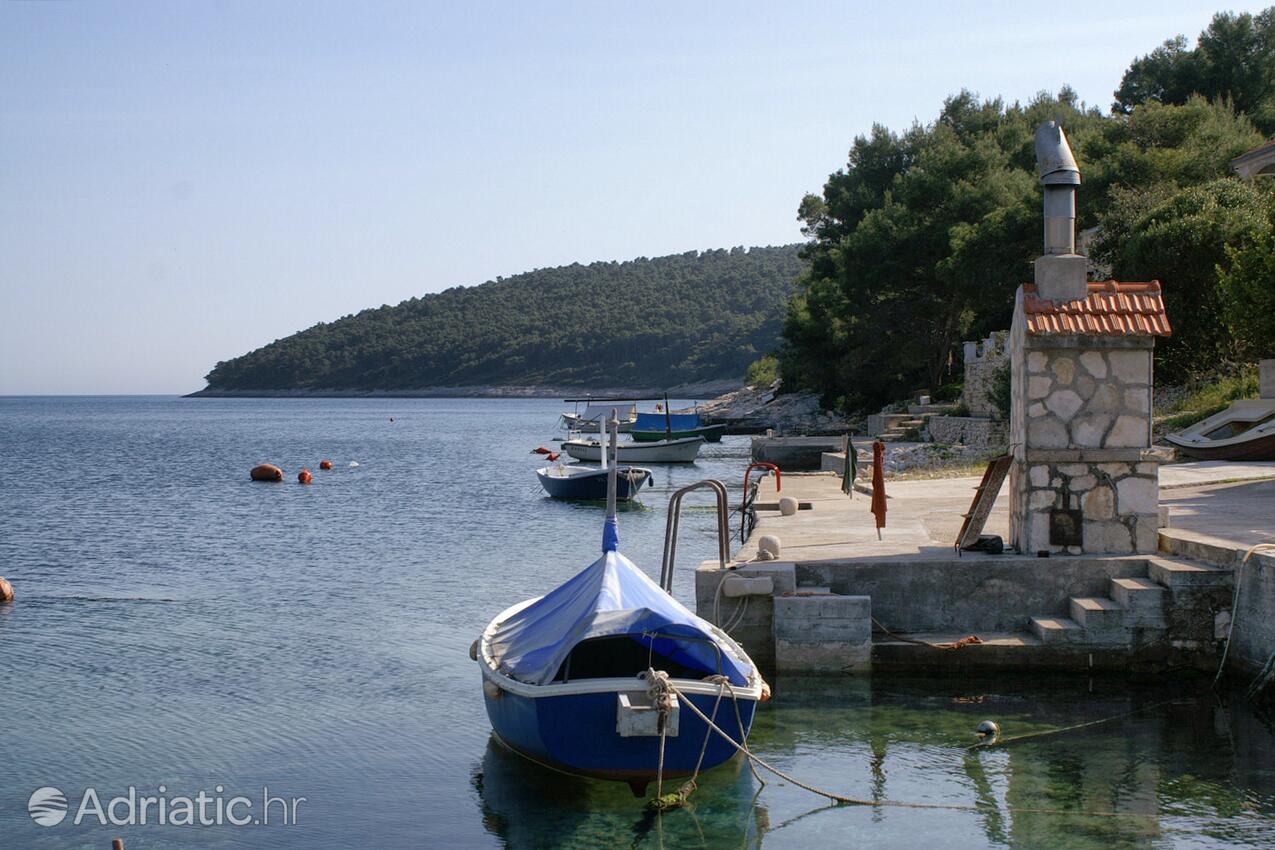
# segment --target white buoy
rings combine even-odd
[[[799,508],[798,502],[795,498],[788,496],[784,496],[780,498],[778,503],[781,516],[791,516],[797,513]]]
[[[356,461],[350,461],[348,465],[348,468],[356,468],[360,466],[360,464]]]
[[[779,559],[781,551],[781,543],[780,538],[774,535],[762,535],[758,542],[759,560],[773,561]]]

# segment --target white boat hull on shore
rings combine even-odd
[[[705,441],[701,436],[686,438],[643,443],[626,443],[617,446],[617,457],[619,463],[689,463],[695,460],[701,447]],[[602,443],[597,440],[569,440],[562,443],[563,450],[575,459],[588,462],[600,462],[602,454]]]

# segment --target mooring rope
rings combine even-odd
[[[968,645],[981,645],[984,641],[976,635],[969,635],[954,642],[935,643],[903,636],[892,631],[873,616],[870,621],[886,635],[899,641],[911,644],[925,646],[941,650],[956,650]]]
[[[967,750],[987,749],[1006,745],[1026,740],[1061,734],[1103,724],[1133,716],[1149,710],[1169,705],[1175,701],[1170,699],[1139,707],[1127,712],[1111,716],[1056,729],[1027,733],[1003,738],[998,735],[993,736],[990,740],[981,741],[968,747]]]
[[[1214,690],[1216,689],[1222,677],[1232,641],[1232,636],[1238,614],[1238,606],[1242,582],[1238,567],[1232,574],[1234,586],[1230,622],[1228,626],[1226,642],[1213,683]],[[1253,696],[1262,688],[1257,683],[1270,673],[1268,668],[1275,668],[1275,652],[1273,652],[1266,665],[1250,686],[1248,696]],[[1240,567],[1244,567],[1255,553],[1268,549],[1275,550],[1275,543],[1259,543],[1250,547],[1246,552],[1240,563]]]
[[[682,700],[709,728],[727,741],[738,751],[744,753],[749,760],[797,787],[840,804],[881,808],[902,808],[984,812],[988,810],[987,806],[963,804],[924,803],[892,800],[870,800],[838,794],[803,782],[762,759],[751,751],[745,742],[737,741],[707,716],[670,681],[666,681],[668,688]],[[1028,813],[1062,815],[1087,815],[1097,817],[1128,817],[1155,818],[1155,814],[1112,812],[1079,811],[1058,809],[1009,807],[1007,811],[1014,813]]]

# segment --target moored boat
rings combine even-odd
[[[581,412],[578,407],[574,412],[561,414],[561,420],[568,431],[587,433],[601,433],[602,429],[601,423],[605,422],[614,410],[618,415],[618,429],[620,433],[628,433],[633,426],[637,408],[633,403],[623,404],[614,402],[607,404],[589,402]]]
[[[613,453],[601,558],[546,595],[512,605],[490,622],[470,652],[481,667],[484,701],[495,735],[508,747],[536,762],[583,776],[627,781],[639,796],[653,780],[696,774],[728,761],[743,747],[765,685],[755,665],[740,646],[723,631],[685,608],[620,553],[614,487],[618,476]],[[610,451],[617,449],[613,431]]]
[[[1259,461],[1264,460],[1275,460],[1275,398],[1236,400],[1226,409],[1176,434],[1166,435],[1165,439],[1186,456],[1205,460]]]
[[[633,441],[645,442],[701,436],[708,442],[720,442],[726,428],[725,424],[710,425],[703,423],[698,413],[681,413],[677,414],[658,412],[654,413],[638,412],[630,430]]]
[[[607,498],[608,469],[576,465],[556,464],[536,470],[537,476],[544,490],[553,498],[576,500],[599,500]],[[631,466],[622,466],[617,469],[616,498],[624,502],[635,497],[643,486],[651,480],[652,470]]]
[[[619,463],[689,463],[695,460],[704,441],[703,437],[695,436],[670,440],[662,440],[654,442],[620,444],[617,448]],[[562,442],[562,450],[575,459],[588,462],[600,462],[603,452],[603,443],[599,440],[574,439]]]

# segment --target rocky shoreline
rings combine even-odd
[[[778,434],[788,436],[811,436],[841,434],[861,429],[861,422],[824,411],[821,407],[818,395],[805,393],[777,394],[777,386],[765,387],[747,386],[721,395],[699,406],[700,415],[710,424],[726,424],[728,434],[757,434],[772,429]]]
[[[777,387],[740,387],[737,381],[726,380],[686,384],[668,388],[667,395],[672,398],[687,399],[707,398],[695,407],[709,424],[725,424],[730,434],[758,434],[772,428],[778,434],[798,436],[840,434],[861,428],[863,423],[823,411],[816,395],[803,393],[777,394]],[[639,397],[656,399],[666,394],[663,388],[624,387],[590,388],[558,386],[517,386],[482,385],[459,387],[432,387],[396,390],[288,389],[260,390],[208,388],[183,396],[187,398],[269,398],[312,399],[443,398],[542,399]]]

